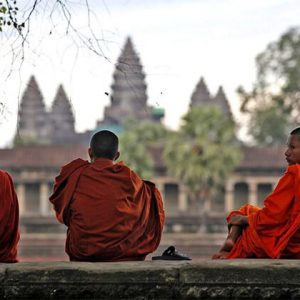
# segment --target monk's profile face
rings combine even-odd
[[[290,135],[287,142],[287,149],[285,153],[286,159],[289,165],[300,163],[300,137],[297,135]]]

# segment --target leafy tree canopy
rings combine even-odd
[[[286,32],[276,41],[269,44],[265,50],[256,57],[257,77],[253,89],[248,92],[242,87],[237,88],[242,101],[241,111],[250,115],[249,133],[258,144],[273,144],[284,143],[288,132],[300,122],[300,28],[296,27],[290,29]]]
[[[251,119],[252,121],[249,125],[249,131],[254,139],[259,144],[268,145],[281,144],[286,140],[289,130],[287,125],[289,122],[288,115],[280,113],[280,110],[276,108],[276,106],[269,105],[258,107],[252,114]]]
[[[197,200],[202,199],[208,200],[224,183],[230,173],[240,160],[241,156],[235,137],[235,125],[231,118],[223,114],[219,108],[214,106],[210,107],[196,107],[191,109],[183,118],[183,123],[179,131],[170,137],[165,149],[165,157],[167,166],[172,175],[178,178],[179,181],[184,183],[188,189],[192,197]]]
[[[268,45],[265,51],[258,55],[256,59],[257,67],[257,81],[258,87],[264,91],[270,90],[275,84],[275,87],[279,87],[280,91],[286,93],[300,91],[300,28],[296,27],[290,29],[281,36],[278,41],[273,42]]]
[[[169,132],[163,125],[147,122],[129,121],[125,126],[124,132],[120,138],[120,143],[121,159],[139,175],[143,178],[148,179],[152,177],[154,170],[154,160],[151,154],[151,150],[162,151],[164,143],[166,142]]]

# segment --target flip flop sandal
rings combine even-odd
[[[192,259],[183,254],[178,253],[174,246],[169,246],[163,253],[161,256],[156,256],[152,257],[152,260],[190,260]]]

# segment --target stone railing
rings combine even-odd
[[[249,259],[247,260],[203,260],[187,262],[181,261],[156,261],[109,263],[76,263],[72,262],[0,264],[0,299],[14,299],[19,298],[42,299],[121,299],[245,299],[300,299],[300,260],[261,260]]]

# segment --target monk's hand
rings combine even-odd
[[[233,215],[230,219],[228,223],[228,226],[229,228],[234,225],[237,226],[247,226],[248,224],[248,217],[246,216],[241,215],[237,214],[238,215]]]

